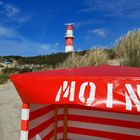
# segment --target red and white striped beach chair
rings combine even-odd
[[[59,140],[63,139],[80,140],[107,140],[111,139],[122,140],[140,140],[140,69],[138,68],[123,67],[111,66],[98,66],[96,67],[89,67],[72,69],[62,70],[54,70],[13,75],[11,78],[21,98],[23,103],[22,110],[21,131],[20,140]]]

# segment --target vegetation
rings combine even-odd
[[[69,56],[64,62],[59,64],[57,67],[60,68],[71,68],[85,66],[91,66],[95,65],[94,66],[102,64],[105,64],[108,59],[108,55],[104,49],[95,49],[87,51],[84,55],[78,55],[80,54],[73,53],[70,55]]]
[[[20,73],[30,72],[33,70],[27,67],[26,67],[21,69],[17,68],[4,68],[2,71],[2,73],[0,73],[0,84],[3,84],[7,82],[8,81],[11,74]]]
[[[1,71],[5,74],[10,74],[19,73],[32,72],[33,70],[33,69],[26,67],[22,68],[23,69],[19,68],[5,68]]]
[[[8,74],[12,74],[13,72],[13,74],[18,72],[20,70],[17,68],[5,68],[1,71],[5,74],[7,73]]]
[[[43,56],[39,56],[29,57],[13,56],[4,56],[0,58],[1,61],[7,60],[8,61],[16,60],[16,62],[20,65],[30,64],[39,65],[50,65],[54,66],[58,63],[60,63],[64,61],[68,56],[70,54],[62,53],[56,53],[58,54],[54,54]]]
[[[9,75],[7,74],[0,74],[0,84],[3,84],[7,82],[9,78]]]
[[[139,29],[129,32],[123,37],[119,40],[116,47],[116,51],[115,51],[117,56],[120,58],[123,58],[124,59],[124,63],[123,61],[122,65],[135,66],[140,67],[140,29]]]

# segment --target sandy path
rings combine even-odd
[[[0,86],[0,140],[19,140],[20,124],[20,115],[21,101],[12,83],[7,83],[9,84],[1,85]]]

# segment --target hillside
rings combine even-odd
[[[58,64],[58,63],[62,63],[70,54],[71,53],[58,53],[49,55],[37,56],[30,57],[14,56],[0,56],[0,62],[8,61],[12,62],[14,60],[20,65],[30,64],[41,65],[50,65],[54,66]],[[87,51],[86,49],[85,51],[75,52],[76,54],[80,55],[84,55]]]

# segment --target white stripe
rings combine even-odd
[[[39,133],[39,134],[42,139],[50,133],[54,128],[54,123],[51,124],[51,125]],[[58,121],[58,122],[57,126],[60,127],[64,126],[63,125],[63,121]],[[36,138],[34,137],[30,140],[34,140]],[[50,138],[53,139],[53,138],[54,137]]]
[[[21,131],[20,134],[20,140],[28,140],[28,131]]]
[[[35,140],[41,140],[40,134],[39,136],[37,133],[36,138]]]
[[[58,133],[57,136],[57,140],[63,139],[63,133]],[[54,137],[51,137],[50,140],[54,140]]]
[[[57,138],[58,140],[63,139],[63,133],[59,133],[57,136]],[[53,140],[53,139],[52,138],[52,140]]]
[[[67,30],[67,32],[65,33],[72,35],[73,35],[73,30]]]
[[[64,114],[64,108],[60,108],[62,109],[58,109],[58,115]]]
[[[68,139],[77,140],[112,140],[107,138],[103,138],[92,136],[90,136],[79,134],[80,135],[76,134],[68,133]],[[59,133],[58,135],[57,133],[57,139],[63,139],[63,133]],[[52,136],[50,140],[53,140],[53,138]]]
[[[73,51],[73,46],[65,46],[65,52],[68,52]]]
[[[48,120],[54,116],[54,111],[52,111],[50,112],[45,114],[40,117],[37,118],[29,122],[29,130],[30,130],[38,126],[44,122]]]
[[[68,114],[74,115],[87,116],[93,117],[106,118],[110,119],[123,120],[134,122],[140,122],[140,115],[127,114],[121,113],[106,112],[102,111],[87,110],[83,109],[74,109],[70,108],[67,110],[69,110]]]
[[[42,139],[50,133],[54,128],[54,123],[51,124],[51,125],[39,133],[39,134],[42,138]],[[57,127],[62,127],[63,125],[63,119],[62,121],[58,121]]]
[[[112,139],[98,137],[94,136],[83,135],[81,134],[76,134],[68,133],[68,139],[77,140],[110,140]]]
[[[77,122],[75,121],[68,121],[68,126],[73,127],[79,128],[83,128],[92,130],[96,130],[110,132],[124,134],[126,134],[140,136],[140,129],[136,129],[123,127],[116,126],[106,125],[94,123]]]
[[[21,118],[21,120],[29,120],[29,109],[22,109]]]
[[[30,107],[30,112],[32,112],[46,107],[50,105],[42,104],[31,104]]]
[[[54,123],[52,123],[52,124],[42,131],[41,131],[39,135],[43,138],[49,134],[54,128]]]
[[[36,127],[46,121],[50,119],[54,116],[54,110],[41,116],[29,122],[29,130],[30,130]],[[58,109],[58,115],[63,114],[64,113],[64,109],[62,108],[60,109]]]
[[[63,132],[57,134],[57,139],[60,140],[58,139],[63,139]],[[63,121],[58,121],[57,127],[62,127],[63,126],[63,122],[65,121],[61,120]],[[50,139],[50,140],[54,140],[54,136],[53,135]],[[45,132],[46,132],[46,131],[45,130]]]

